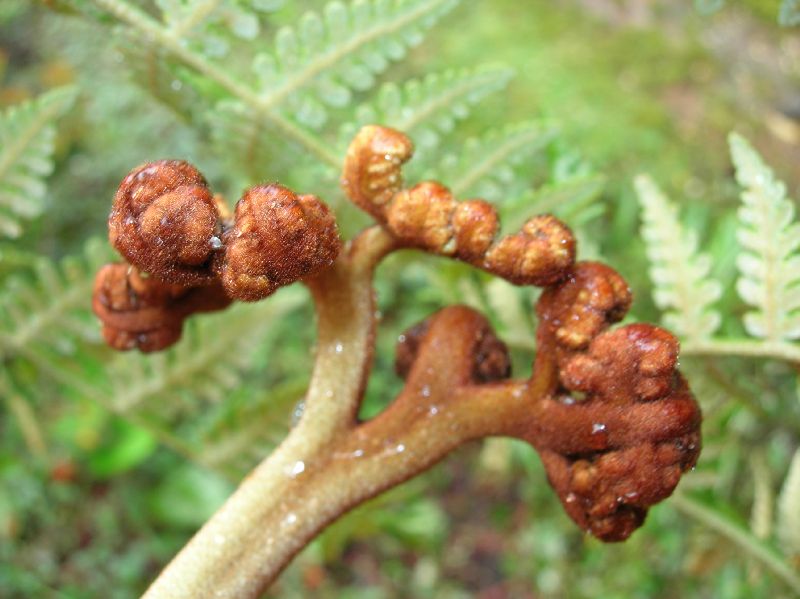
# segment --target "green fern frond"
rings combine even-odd
[[[695,232],[685,230],[679,221],[676,208],[649,177],[640,174],[634,182],[642,210],[642,233],[651,265],[650,274],[654,287],[653,297],[657,306],[666,312],[663,319],[665,324],[680,336],[689,339],[701,339],[709,337],[718,329],[721,321],[720,313],[710,307],[722,296],[720,283],[709,278],[711,263],[709,256],[698,252],[698,241]]]
[[[21,233],[20,219],[32,219],[43,211],[46,188],[44,180],[53,170],[52,156],[55,133],[53,122],[69,108],[75,99],[76,91],[74,87],[62,87],[46,93],[33,100],[12,107],[0,114],[0,235],[15,237]]]
[[[442,134],[451,133],[456,121],[467,117],[475,105],[487,96],[506,87],[513,76],[513,70],[507,67],[491,66],[482,66],[474,69],[452,70],[431,74],[422,79],[412,79],[401,84],[389,83],[382,85],[373,98],[356,109],[355,121],[343,126],[340,136],[343,150],[361,126],[369,124],[379,124],[392,127],[405,132],[413,139],[418,152],[432,149],[438,145]]]
[[[274,10],[280,6],[263,5],[258,2],[247,2],[215,0],[157,0],[157,4],[161,10],[162,19],[167,26],[170,34],[177,38],[193,39],[200,44],[207,55],[219,57],[227,55],[228,45],[226,39],[227,35],[244,40],[253,40],[261,33],[261,25],[257,11],[266,12]]]
[[[182,74],[174,60],[167,56],[161,51],[140,43],[136,39],[121,37],[120,47],[130,68],[130,81],[135,85],[141,88],[158,101],[171,109],[178,115],[187,120],[194,114],[200,113],[203,109],[207,109],[208,104],[200,94],[190,85],[183,81]]]
[[[435,170],[436,176],[442,180],[453,182],[452,188],[454,193],[460,197],[472,196],[485,198],[489,200],[499,200],[508,197],[510,184],[514,182],[516,178],[513,167],[522,163],[546,147],[554,139],[556,132],[555,128],[538,122],[529,122],[509,126],[500,130],[492,131],[480,138],[469,138],[455,153],[446,155]]]
[[[742,205],[738,212],[740,226],[737,232],[737,238],[743,250],[737,261],[740,277],[737,282],[737,291],[743,300],[756,309],[744,315],[745,328],[750,335],[772,341],[800,338],[800,315],[796,314],[800,306],[800,256],[797,251],[800,246],[800,224],[796,222],[794,205],[786,196],[786,186],[776,179],[772,171],[744,138],[732,132],[729,140],[737,181],[743,189],[741,193]]]
[[[226,400],[226,406],[214,415],[198,436],[202,439],[198,461],[210,467],[230,467],[245,470],[262,457],[284,437],[291,424],[292,409],[304,398],[308,383],[308,379],[304,376],[278,385],[257,397],[237,398],[232,401]]]
[[[778,519],[777,528],[779,532],[779,537],[785,551],[789,555],[800,556],[800,448],[795,453],[792,460],[778,499]]]
[[[267,301],[254,305],[237,305],[221,314],[198,317],[188,323],[184,338],[170,350],[153,355],[125,354],[116,357],[109,368],[113,388],[110,403],[114,412],[123,413],[131,411],[148,414],[157,419],[170,419],[191,409],[196,403],[217,403],[240,381],[241,374],[250,364],[254,346],[276,322],[302,303],[303,297],[302,290],[288,287]]]
[[[98,326],[90,315],[90,304],[95,273],[99,267],[110,259],[112,254],[108,245],[104,240],[92,239],[86,245],[83,258],[68,257],[57,267],[52,260],[44,258],[37,260],[33,269],[33,279],[13,278],[0,297],[0,352],[6,356],[13,356],[22,352],[35,351],[34,347],[38,344],[65,351],[69,350],[74,339],[92,340],[98,338]]]
[[[259,54],[253,64],[259,83],[262,110],[281,106],[292,107],[293,115],[298,122],[313,129],[319,129],[327,119],[326,106],[340,107],[348,104],[352,90],[363,91],[373,87],[375,75],[384,71],[391,62],[403,58],[408,48],[421,42],[427,29],[457,4],[458,0],[355,0],[348,5],[335,1],[328,4],[321,15],[313,12],[306,13],[295,27],[284,27],[276,34],[273,54]]]

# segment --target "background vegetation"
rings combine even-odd
[[[88,307],[94,269],[113,256],[104,238],[107,212],[118,181],[136,164],[165,156],[191,159],[233,201],[247,184],[272,179],[320,196],[336,208],[348,236],[368,221],[344,202],[335,177],[342,149],[360,122],[379,121],[409,130],[419,146],[413,176],[433,176],[453,185],[462,197],[483,196],[497,203],[509,228],[534,211],[554,210],[576,228],[582,257],[602,256],[633,284],[636,319],[661,320],[661,309],[684,343],[683,366],[705,412],[704,449],[697,471],[685,477],[676,496],[651,511],[647,525],[625,544],[607,546],[583,535],[564,515],[533,451],[512,441],[494,440],[464,448],[434,471],[350,514],[304,552],[269,594],[275,597],[762,597],[800,596],[800,406],[797,381],[797,239],[791,198],[800,185],[800,42],[795,1],[673,2],[658,0],[485,1],[413,0],[370,20],[362,6],[395,6],[390,2],[333,3],[269,0],[123,2],[119,0],[3,0],[0,9],[0,243],[0,597],[134,597],[288,428],[309,375],[314,340],[308,294],[300,287],[282,290],[268,301],[193,320],[177,348],[157,356],[116,355],[103,346]],[[400,387],[392,369],[394,339],[405,328],[445,304],[470,303],[487,312],[513,349],[517,374],[529,369],[533,349],[532,289],[516,289],[464,267],[408,252],[390,259],[379,272],[380,349],[363,414],[378,412]],[[748,139],[789,188],[786,195],[744,140]],[[737,183],[726,137],[733,129],[745,138],[734,138]],[[783,323],[766,332],[759,322]]]

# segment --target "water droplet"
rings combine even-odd
[[[335,348],[335,353],[339,354],[343,352],[343,344],[339,342],[338,341],[335,345],[334,350]]]
[[[171,82],[170,86],[172,90],[177,91],[181,90],[183,86],[182,82],[181,81],[176,79]]]
[[[439,413],[439,409],[437,406],[433,405],[432,407],[431,405],[428,411],[428,412],[430,416],[434,416],[438,414]]]
[[[592,434],[594,435],[602,433],[606,431],[606,425],[602,423],[594,423],[592,426]]]
[[[639,497],[639,493],[636,491],[629,491],[624,494],[624,497],[628,499],[635,499]]]
[[[405,449],[406,449],[404,444],[398,444],[395,448],[395,452],[397,453],[401,453],[405,451]]]
[[[297,521],[297,515],[293,513],[289,513],[286,517],[284,521],[287,525],[291,525]]]
[[[421,390],[421,395],[424,397],[430,397],[431,393],[430,386],[428,385],[424,385]]]
[[[364,454],[364,450],[362,449],[356,449],[356,450],[352,452],[352,456],[358,458],[363,456]]]
[[[292,427],[296,426],[299,422],[304,412],[305,408],[305,401],[301,400],[295,406],[292,413],[291,420],[291,425]]]
[[[293,478],[305,471],[305,465],[303,461],[296,461],[295,463],[288,466],[285,469],[287,476]]]
[[[217,250],[221,248],[222,248],[222,243],[219,237],[213,235],[210,239],[210,244],[212,248],[212,249]]]
[[[577,497],[575,493],[570,492],[566,495],[565,499],[565,503],[574,503],[577,499]]]

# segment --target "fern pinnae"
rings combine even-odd
[[[180,39],[171,35],[169,31],[157,21],[141,10],[122,0],[90,0],[100,9],[108,13],[129,27],[130,32],[138,37],[141,42],[170,54],[223,89],[244,106],[248,106],[248,118],[257,119],[272,126],[279,136],[303,149],[309,154],[322,162],[335,168],[340,167],[340,157],[330,150],[326,144],[314,134],[283,115],[263,108],[258,94],[250,87],[223,67],[207,59],[205,55],[190,48]]]
[[[20,219],[29,219],[36,216],[41,212],[46,189],[44,180],[53,170],[52,156],[55,134],[54,121],[70,108],[77,93],[74,87],[68,86],[49,91],[37,98],[9,108],[0,115],[0,234],[16,238],[21,232]]]
[[[441,134],[450,133],[456,121],[467,117],[475,105],[487,96],[504,88],[513,76],[513,69],[501,66],[485,65],[472,69],[447,70],[441,73],[432,73],[421,79],[412,79],[400,84],[392,82],[382,85],[370,100],[360,105],[355,112],[355,121],[344,125],[340,132],[341,145],[343,150],[362,125],[378,123],[404,131],[414,139],[418,150],[428,150],[438,145]]]
[[[457,155],[448,155],[442,161],[438,170],[444,180],[454,181],[452,188],[455,195],[461,196],[477,187],[479,183],[500,179],[507,184],[513,177],[510,167],[519,163],[547,146],[555,136],[556,131],[554,127],[538,122],[526,122],[491,131],[482,137],[467,140]],[[478,189],[480,195],[490,200],[499,199],[500,193],[492,193],[487,189]]]
[[[0,351],[6,355],[14,355],[24,348],[44,342],[50,345],[58,345],[58,340],[73,337],[92,339],[97,336],[97,325],[92,321],[87,321],[89,310],[89,301],[96,271],[112,254],[105,242],[96,239],[87,242],[82,260],[67,258],[56,268],[49,260],[44,258],[37,262],[33,272],[34,281],[17,278],[0,297]]]
[[[162,16],[169,28],[170,33],[177,38],[183,38],[213,13],[221,4],[223,0],[195,0],[183,3],[172,0],[157,0],[162,12]]]
[[[742,136],[732,132],[729,138],[731,153],[736,170],[736,180],[742,188],[741,196],[742,204],[738,213],[740,226],[737,232],[737,238],[743,250],[737,261],[740,274],[737,284],[737,290],[742,299],[756,309],[745,314],[744,325],[750,335],[773,342],[800,338],[800,316],[797,312],[800,307],[800,256],[797,251],[800,246],[800,223],[795,222],[795,207],[786,194],[786,186],[775,178],[773,171],[765,164],[761,157]]]
[[[276,34],[273,61],[260,61],[263,69],[260,107],[266,111],[284,105],[288,99],[302,92],[310,92],[310,97],[295,99],[292,104],[320,114],[310,125],[319,127],[325,121],[323,104],[327,102],[326,86],[333,80],[343,88],[361,91],[372,87],[375,75],[385,70],[390,62],[402,58],[407,48],[422,40],[421,31],[430,27],[457,4],[457,0],[356,0],[348,5],[335,1],[326,6],[322,16],[309,12],[300,20],[299,29],[284,27]]]
[[[693,340],[708,338],[718,329],[722,316],[711,307],[721,296],[721,285],[709,277],[711,262],[709,256],[698,252],[697,235],[692,231],[686,231],[678,219],[677,209],[647,175],[640,175],[634,181],[642,212],[642,234],[651,265],[650,274],[654,287],[653,297],[657,306],[666,312],[663,319],[666,325],[682,337]]]
[[[129,355],[118,356],[111,365],[111,378],[114,390],[112,404],[114,410],[120,413],[152,410],[161,417],[175,417],[198,400],[213,403],[220,400],[239,380],[239,374],[249,366],[252,352],[248,350],[257,338],[262,337],[274,323],[302,303],[302,291],[296,288],[288,288],[262,304],[255,306],[238,306],[222,315],[203,315],[188,324],[185,338],[168,351],[151,356]],[[162,401],[166,392],[173,398],[171,409],[165,409]],[[224,318],[225,326],[219,326],[218,317]],[[238,375],[229,377],[228,371]]]

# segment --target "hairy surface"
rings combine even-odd
[[[183,320],[192,313],[223,308],[233,300],[261,300],[280,287],[302,279],[308,284],[317,307],[319,335],[316,361],[303,417],[274,455],[250,476],[150,589],[154,595],[257,597],[295,554],[330,522],[365,500],[424,471],[466,442],[498,434],[528,441],[539,453],[550,481],[569,516],[584,530],[604,541],[624,541],[644,522],[649,507],[672,494],[682,474],[695,465],[700,449],[700,410],[677,366],[679,343],[668,331],[644,323],[610,329],[625,316],[633,298],[626,282],[614,269],[596,262],[575,263],[575,242],[570,229],[551,215],[534,216],[516,233],[499,238],[496,210],[484,200],[457,201],[447,187],[431,180],[405,188],[400,168],[412,155],[412,144],[404,134],[383,127],[367,126],[353,140],[345,160],[342,182],[350,200],[376,218],[380,226],[369,229],[342,250],[333,213],[317,197],[298,194],[276,183],[247,189],[231,217],[194,168],[180,161],[163,161],[137,168],[121,184],[109,222],[111,241],[132,264],[109,265],[99,272],[93,302],[108,343],[120,349],[160,350],[178,340]],[[373,356],[375,317],[373,270],[385,255],[400,248],[415,248],[467,262],[514,283],[545,286],[538,303],[537,352],[530,379],[512,381],[509,353],[484,316],[465,305],[444,308],[400,336],[395,369],[406,380],[401,392],[383,412],[364,423],[357,418]],[[262,530],[283,532],[274,548],[261,542]],[[286,477],[300,463],[303,476]],[[224,548],[215,539],[231,535]]]
[[[361,129],[350,145],[345,160],[342,185],[352,201],[377,219],[403,244],[430,252],[459,259],[519,285],[548,285],[558,281],[575,259],[575,241],[570,229],[553,216],[543,214],[527,221],[520,232],[496,239],[499,228],[498,217],[493,205],[481,200],[457,201],[448,188],[438,182],[426,181],[409,188],[403,188],[402,166],[413,155],[413,147],[409,139],[401,133],[385,127],[367,126]]]
[[[180,340],[184,319],[195,313],[214,311],[224,309],[232,302],[219,285],[188,287],[164,283],[153,278],[145,278],[131,265],[118,263],[104,266],[96,275],[92,305],[95,313],[101,321],[103,337],[110,346],[118,350],[138,349],[143,352],[160,351]]]

